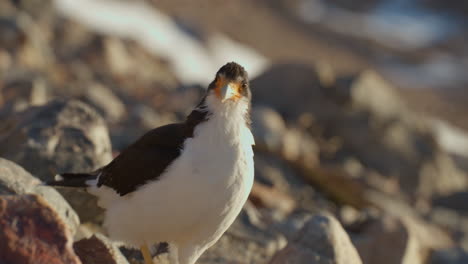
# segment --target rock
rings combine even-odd
[[[292,240],[296,237],[298,233],[310,219],[313,215],[309,212],[305,210],[296,210],[286,218],[273,224],[272,229],[278,230],[281,234],[285,236],[288,241]]]
[[[91,237],[80,240],[74,243],[73,248],[83,264],[128,264],[128,262],[124,256],[123,256],[118,247],[113,244],[108,238],[100,234],[96,234]]]
[[[51,208],[52,207],[61,219],[66,225],[72,235],[74,235],[79,224],[79,220],[78,216],[68,203],[54,188],[41,185],[41,182],[36,178],[31,175],[21,167],[10,161],[0,158],[0,195],[11,194],[16,194],[20,195],[27,194],[37,194],[46,200]]]
[[[111,147],[107,129],[104,121],[97,113],[84,103],[74,100],[55,100],[43,106],[30,108],[23,112],[10,117],[4,124],[9,124],[0,132],[0,155],[19,164],[42,180],[51,180],[56,173],[69,172],[86,172],[91,171],[108,163],[111,159]],[[60,191],[80,216],[82,221],[99,221],[103,210],[96,206],[96,198],[81,190],[61,188]]]
[[[311,168],[319,165],[319,148],[317,144],[312,137],[303,131],[299,129],[295,128],[291,128],[286,131],[283,140],[282,145],[282,155],[286,160],[300,163],[304,164],[308,164]]]
[[[275,65],[256,78],[251,82],[251,86],[255,88],[255,95],[253,98],[253,105],[266,105],[278,111],[287,120],[295,120],[301,114],[305,112],[309,112],[311,108],[316,109],[323,107],[327,107],[328,102],[320,89],[321,86],[319,77],[314,68],[301,64],[288,63],[284,64]],[[330,111],[327,109],[322,109],[326,113]]]
[[[74,100],[55,100],[44,106],[31,108],[20,114],[12,116],[9,121],[11,126],[2,130],[0,141],[0,154],[5,157],[23,166],[26,170],[31,171],[41,179],[46,180],[52,179],[56,172],[65,172],[90,171],[109,162],[111,158],[111,147],[106,126],[102,118],[93,110],[81,102]]]
[[[80,261],[73,251],[72,246],[72,237],[68,230],[53,210],[48,206],[46,201],[40,197],[35,195],[24,195],[20,196],[2,195],[0,199],[0,233],[0,262],[12,264],[34,263],[41,264],[80,264]]]
[[[312,217],[294,239],[291,240],[285,248],[275,254],[269,263],[272,264],[279,264],[292,263],[296,264],[305,263],[309,264],[320,263],[327,264],[332,263],[341,264],[360,264],[362,262],[357,252],[343,228],[335,218],[329,215],[321,215],[319,214]]]
[[[25,194],[30,192],[40,184],[39,180],[30,174],[21,167],[14,163],[6,159],[0,158],[0,194]]]
[[[435,197],[432,202],[433,207],[443,207],[455,210],[458,212],[468,216],[468,203],[467,205],[468,197],[468,191],[464,191],[462,192],[458,192],[454,193],[444,196]]]
[[[367,230],[360,234],[361,239],[355,239],[354,242],[359,253],[364,263],[374,264],[391,264],[395,263],[408,264],[423,264],[426,257],[429,252],[427,248],[423,248],[421,244],[411,231],[407,227],[404,223],[397,219],[387,216],[370,225]]]
[[[256,145],[263,145],[267,148],[272,150],[276,150],[281,149],[284,135],[286,131],[286,125],[281,115],[274,110],[268,107],[262,106],[255,106],[252,111],[252,131],[254,135],[256,141]]]
[[[0,90],[0,96],[5,103],[4,107],[11,108],[12,112],[19,112],[31,106],[37,106],[45,104],[50,98],[50,91],[46,86],[46,82],[43,77],[36,73],[28,72],[8,72],[7,77],[3,80],[0,81],[3,87]]]
[[[431,123],[436,138],[439,144],[444,150],[458,158],[462,160],[461,166],[466,165],[462,168],[466,171],[468,171],[468,168],[466,164],[466,160],[468,159],[468,133],[463,129],[457,127],[445,121],[437,119],[433,119]]]
[[[146,128],[147,129],[151,129],[160,126],[160,125],[165,123],[169,123],[168,120],[164,120],[164,117],[163,117],[150,107],[147,106],[143,104],[137,104],[132,110],[131,117],[137,119],[139,123],[141,123],[142,127]]]
[[[274,211],[277,219],[281,219],[285,216],[290,214],[296,207],[296,203],[294,199],[287,194],[283,193],[276,189],[257,182],[255,182],[251,191],[249,199],[251,201],[258,207],[265,207]]]
[[[253,132],[256,142],[256,148],[275,153],[290,161],[307,163],[313,166],[318,165],[319,148],[313,138],[301,129],[294,127],[287,127],[280,115],[272,109],[265,107],[259,107],[261,108],[253,111]]]
[[[255,167],[255,173],[256,181],[267,186],[269,186],[288,196],[289,196],[295,200],[295,207],[309,211],[313,211],[320,209],[331,211],[333,210],[333,205],[328,200],[305,180],[298,172],[296,168],[277,155],[271,153],[267,153],[256,148],[256,152],[254,157]]]
[[[99,83],[92,83],[86,88],[82,97],[83,100],[93,106],[101,113],[107,122],[114,123],[120,121],[124,116],[126,110],[124,105],[120,99],[112,92],[112,90]]]
[[[361,72],[359,75],[352,83],[349,87],[350,100],[353,106],[357,109],[363,109],[372,113],[378,118],[388,118],[397,116],[404,111],[408,111],[402,100],[401,101],[391,84],[385,81],[382,77],[372,70]]]
[[[436,225],[444,230],[452,236],[455,241],[456,245],[468,251],[468,216],[452,209],[447,208],[443,207],[433,207],[430,212],[428,217],[430,222]],[[442,250],[439,247],[435,250]],[[447,247],[442,248],[442,249],[446,249]]]
[[[458,248],[452,248],[454,249],[441,250],[433,252],[430,259],[429,264],[463,264],[468,263],[468,252]]]
[[[157,58],[154,53],[152,53],[135,42],[113,37],[106,37],[103,42],[103,50],[99,54],[106,63],[106,68],[109,68],[113,75],[119,77],[130,77],[129,80],[136,80],[145,83],[150,83],[153,84],[147,87],[149,89],[154,88],[154,83],[159,83],[168,88],[172,89],[176,87],[180,84],[173,70],[167,65],[167,61]],[[134,85],[126,87],[130,90],[135,91]]]
[[[431,251],[436,250],[441,250],[453,247],[453,240],[445,230],[425,220],[412,208],[404,202],[380,193],[370,192],[366,195],[371,202],[376,207],[383,212],[383,216],[368,220],[352,238],[362,258],[365,263],[425,263]]]
[[[9,17],[2,16],[0,19],[0,46],[4,49],[8,49],[9,51],[13,51],[24,42],[26,36],[18,22],[17,19],[7,18]]]
[[[112,72],[117,75],[123,75],[132,73],[136,70],[133,58],[129,53],[126,46],[120,39],[110,37],[105,39],[104,46],[105,56],[107,64]]]

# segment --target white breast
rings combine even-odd
[[[182,154],[158,180],[145,185],[137,191],[114,202],[109,207],[106,214],[105,225],[114,239],[120,240],[136,245],[146,242],[150,243],[164,241],[179,243],[191,243],[195,240],[203,241],[207,247],[216,241],[232,223],[247,199],[253,183],[254,170],[252,145],[254,144],[253,137],[245,122],[243,115],[237,114],[227,117],[223,111],[219,111],[208,120],[198,125],[194,132],[194,137],[186,140]]]

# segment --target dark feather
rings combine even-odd
[[[193,110],[184,123],[171,124],[151,130],[134,143],[121,152],[111,163],[101,169],[98,183],[98,187],[103,185],[113,189],[122,196],[134,191],[140,186],[149,181],[157,180],[166,169],[180,154],[182,150],[183,144],[187,138],[193,137],[193,132],[196,125],[206,120],[208,112]]]
[[[95,173],[87,174],[89,173],[65,173],[59,175],[64,179],[62,180],[56,180],[48,181],[44,184],[52,186],[75,187],[88,187],[88,186],[85,181],[96,179],[96,176],[97,177]]]

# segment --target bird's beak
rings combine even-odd
[[[241,97],[239,91],[238,84],[237,84],[233,82],[227,82],[219,88],[219,92],[218,95],[220,99],[223,103],[229,100],[236,100],[240,98]]]

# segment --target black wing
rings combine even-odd
[[[122,196],[134,191],[140,186],[151,180],[157,180],[170,164],[180,155],[185,139],[190,136],[187,132],[187,128],[185,123],[179,124],[172,124],[156,128],[148,132],[137,141],[128,147],[123,151],[109,164],[101,169],[98,183],[98,187],[104,185],[113,189]]]
[[[195,127],[208,119],[208,113],[202,107],[191,112],[184,123],[172,124],[156,128],[148,132],[137,141],[123,151],[110,163],[106,166],[98,170],[99,175],[98,187],[104,185],[113,189],[122,196],[134,191],[140,186],[151,180],[157,180],[166,169],[180,154],[182,150],[183,144],[187,138],[193,137],[193,132]]]

